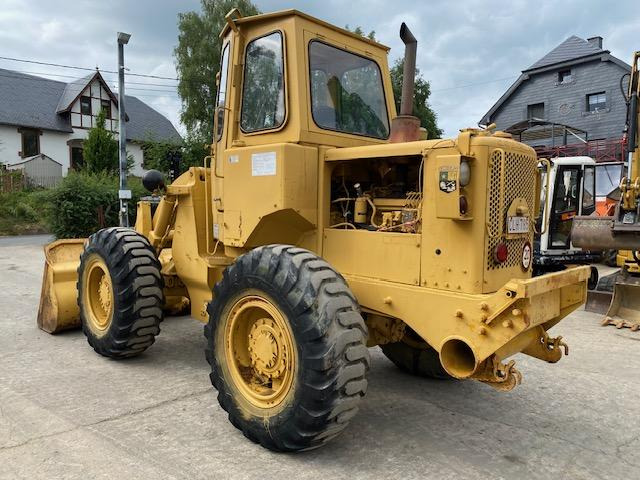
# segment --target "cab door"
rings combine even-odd
[[[556,250],[569,250],[571,243],[570,236],[573,218],[578,215],[580,208],[580,191],[582,171],[581,166],[577,165],[568,165],[566,166],[559,166],[555,180],[550,216],[549,241],[548,248]]]
[[[224,170],[223,155],[229,141],[229,117],[231,99],[229,94],[230,88],[230,60],[232,52],[231,34],[223,42],[220,65],[219,75],[217,79],[217,89],[214,113],[214,126],[212,152],[210,163],[204,166],[211,166],[207,176],[208,182],[208,195],[210,195],[212,208],[212,220],[211,225],[214,241],[224,241],[224,232],[222,226],[224,222],[223,187]],[[209,253],[212,253],[212,249],[208,247]]]
[[[596,184],[595,165],[586,165],[583,167],[582,178],[581,207],[580,215],[590,215],[594,213],[596,209]]]

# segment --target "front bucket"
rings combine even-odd
[[[612,292],[607,291],[593,290],[588,290],[587,295],[587,300],[585,306],[585,311],[601,314],[606,314],[610,307],[612,299]]]
[[[37,321],[38,327],[49,333],[56,333],[63,330],[80,327],[79,311],[77,303],[77,271],[84,245],[86,239],[66,239],[55,241],[45,246],[45,264],[39,309]]]
[[[619,275],[614,288],[613,297],[611,304],[602,325],[613,325],[619,328],[627,327],[634,331],[640,330],[640,277],[634,277],[627,275]]]

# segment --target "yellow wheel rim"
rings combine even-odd
[[[94,254],[89,257],[84,268],[84,279],[83,301],[85,308],[85,317],[89,327],[97,334],[104,334],[108,329],[112,321],[114,305],[113,287],[110,275],[106,264],[100,256]]]
[[[258,295],[249,295],[238,300],[229,311],[224,334],[225,359],[235,386],[250,403],[260,408],[272,408],[278,405],[286,398],[292,387],[296,371],[296,354],[292,332],[283,314],[270,300]]]

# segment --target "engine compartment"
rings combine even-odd
[[[423,156],[410,156],[370,159],[357,159],[338,163],[332,170],[331,181],[330,229],[351,229],[378,232],[421,233],[421,211],[423,195],[422,175],[424,166]]]

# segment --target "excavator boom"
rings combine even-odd
[[[574,245],[587,250],[620,250],[618,257],[623,259],[622,271],[616,278],[609,307],[602,325],[612,324],[620,327],[629,327],[633,330],[640,330],[640,257],[638,253],[640,249],[640,148],[638,144],[640,137],[640,108],[639,104],[640,90],[640,51],[634,53],[626,98],[627,106],[627,157],[626,174],[622,179],[620,185],[620,198],[616,205],[614,215],[601,217],[591,216],[581,216],[574,218],[572,230],[572,241]],[[602,305],[604,292],[594,292],[586,305]]]

